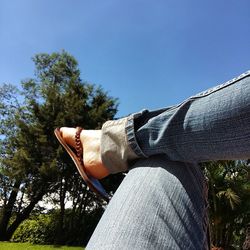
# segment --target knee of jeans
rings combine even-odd
[[[138,180],[138,182],[142,181],[147,184],[147,187],[150,187],[151,190],[155,190],[155,192],[160,189],[164,189],[171,196],[171,189],[177,196],[185,193],[189,198],[192,201],[196,204],[202,204],[197,202],[197,200],[205,200],[206,185],[204,176],[199,166],[195,164],[188,163],[182,162],[171,161],[164,155],[156,155],[151,157],[144,159],[139,160],[132,166],[130,171],[133,176]]]
[[[199,166],[195,164],[180,162],[169,161],[166,156],[158,155],[145,159],[141,159],[134,164],[131,170],[131,180],[137,180],[136,188],[132,190],[141,199],[141,194],[146,193],[147,195],[142,196],[147,200],[153,200],[156,207],[158,203],[165,207],[164,211],[168,211],[171,206],[176,213],[180,213],[180,217],[184,216],[184,217],[188,216],[200,218],[198,222],[203,229],[205,234],[208,226],[207,215],[207,205],[206,201],[207,191],[205,179],[203,174]]]

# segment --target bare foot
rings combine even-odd
[[[83,146],[83,158],[85,167],[88,173],[92,176],[98,179],[101,179],[109,175],[109,173],[107,169],[103,164],[101,158],[100,146],[101,138],[101,130],[82,130],[80,137],[81,142]],[[75,136],[76,130],[77,129],[73,128],[62,127],[60,130],[62,136],[66,143],[75,148],[76,147],[75,142]]]

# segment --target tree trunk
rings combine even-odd
[[[64,225],[65,207],[65,200],[67,188],[67,182],[62,181],[64,180],[62,176],[61,180],[60,193],[60,215],[59,219],[56,233],[55,244],[57,244],[61,245],[65,243],[64,240]]]
[[[246,231],[246,237],[245,241],[243,245],[243,250],[250,250],[250,222],[247,226]]]
[[[7,230],[8,226],[13,210],[15,204],[21,181],[16,181],[13,186],[12,189],[8,202],[3,208],[2,215],[0,223],[0,241],[4,241],[9,240]]]
[[[18,214],[16,218],[13,222],[7,229],[5,232],[5,241],[9,241],[17,228],[24,220],[28,218],[31,212],[35,206],[42,198],[44,194],[43,192],[42,192],[38,194],[30,203],[23,211],[22,213]]]

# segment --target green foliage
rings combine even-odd
[[[49,244],[53,243],[54,238],[55,234],[55,222],[53,219],[53,217],[45,214],[40,214],[35,217],[26,220],[18,227],[13,236],[12,239],[15,242],[27,242],[35,244]]]
[[[60,217],[60,210],[53,210],[46,214],[40,214],[38,213],[33,215],[28,219],[23,222],[17,229],[14,234],[11,240],[14,242],[27,242],[35,244],[54,244],[57,232],[58,220]],[[64,227],[64,231],[63,233],[65,238],[63,243],[67,245],[86,245],[94,230],[103,212],[103,208],[98,208],[88,212],[82,218],[79,213],[77,214],[73,213],[72,209],[67,209],[65,218]]]
[[[82,216],[92,209],[98,209],[105,204],[101,201],[96,199],[96,196],[89,192],[69,157],[63,150],[55,138],[53,132],[56,127],[69,126],[69,127],[82,126],[87,129],[100,128],[105,121],[113,118],[117,110],[117,100],[111,97],[99,87],[82,81],[80,77],[80,72],[76,59],[63,50],[59,53],[46,54],[46,53],[35,55],[33,59],[35,66],[35,77],[22,82],[22,87],[19,91],[15,87],[6,84],[0,87],[0,130],[1,134],[0,153],[0,199],[0,240],[8,240],[22,221],[28,218],[31,212],[42,198],[50,197],[50,194],[57,194],[59,198],[51,201],[60,204],[61,212],[58,221],[56,237],[59,243],[63,243],[64,237],[65,210],[66,194],[71,194],[70,199],[74,201],[73,210],[75,214],[79,210]],[[105,180],[111,192],[116,188],[109,179]]]
[[[65,219],[64,235],[65,239],[65,244],[70,245],[82,245],[86,246],[92,234],[104,211],[103,207],[98,207],[98,208],[91,211],[89,211],[84,215],[76,214],[72,213],[72,209],[67,209]],[[74,217],[76,218],[71,218]]]
[[[247,224],[250,220],[250,184],[249,180],[250,174],[250,168],[245,161],[220,161],[218,162],[210,162],[205,164],[205,174],[208,179],[209,187],[209,201],[210,207],[209,211],[210,219],[210,226],[212,234],[212,241],[213,245],[222,247],[225,249],[230,249],[233,246],[240,250],[245,237],[244,233]]]

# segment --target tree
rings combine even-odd
[[[34,78],[23,81],[21,91],[10,85],[2,85],[0,92],[1,143],[0,178],[1,183],[0,196],[0,240],[9,240],[20,223],[26,219],[42,198],[54,193],[59,193],[61,212],[58,227],[58,243],[63,237],[66,193],[76,189],[76,185],[83,187],[79,196],[82,200],[77,202],[84,204],[88,201],[89,206],[94,203],[103,206],[103,202],[99,201],[93,202],[94,195],[86,190],[86,186],[78,175],[74,166],[69,158],[59,145],[54,136],[53,131],[55,127],[83,125],[85,129],[92,128],[99,128],[107,120],[113,118],[117,110],[117,100],[109,96],[100,87],[81,81],[80,74],[77,62],[73,57],[66,52],[35,55],[33,59],[36,69]]]
[[[245,161],[221,161],[217,162],[205,163],[205,175],[207,176],[209,185],[209,201],[210,207],[209,211],[212,240],[213,245],[221,247],[225,249],[232,249],[233,245],[241,248],[244,237],[242,232],[250,219],[250,185],[249,183],[250,169]]]
[[[246,228],[246,236],[245,240],[243,244],[243,250],[250,250],[250,223],[249,223]]]

